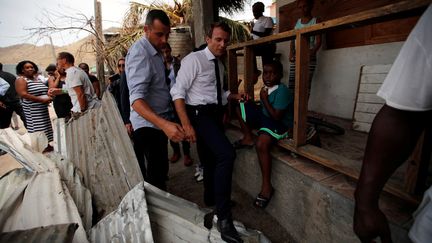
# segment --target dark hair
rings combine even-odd
[[[166,43],[166,47],[165,48],[169,49],[171,52],[172,49],[169,43]]]
[[[125,61],[125,59],[126,58],[122,57],[118,59],[117,64],[122,60]]]
[[[227,23],[223,22],[216,22],[212,24],[211,24],[209,29],[207,33],[207,35],[210,39],[212,37],[213,31],[216,28],[220,28],[224,31],[231,35],[231,29]]]
[[[264,3],[260,2],[257,2],[253,4],[252,7],[252,8],[256,7],[263,12],[264,12],[265,7]]]
[[[193,53],[194,52],[198,51],[203,50],[207,47],[207,43],[205,43],[201,45],[200,46],[193,49]]]
[[[81,68],[81,66],[83,66],[87,69],[89,69],[89,65],[86,63],[81,63],[77,66]]]
[[[75,60],[73,55],[71,53],[67,52],[61,52],[58,54],[58,58],[62,59],[66,59],[66,62],[71,64],[73,65]]]
[[[57,68],[55,64],[50,64],[46,67],[45,71],[48,72],[55,72]]]
[[[280,61],[276,60],[273,60],[269,62],[264,64],[264,66],[269,65],[273,66],[276,70],[274,70],[278,73],[279,73],[281,79],[283,76],[283,66]]]
[[[169,27],[170,25],[170,20],[167,15],[163,10],[157,9],[153,9],[148,12],[145,22],[145,25],[151,25],[157,19],[164,25]]]
[[[3,65],[4,64],[0,63],[0,71],[4,70],[3,69]]]
[[[37,66],[34,62],[28,60],[24,60],[17,64],[16,69],[16,74],[19,75],[23,74],[24,65],[28,63],[32,64],[35,71],[37,73],[39,70]]]

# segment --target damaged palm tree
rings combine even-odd
[[[142,23],[148,11],[154,9],[161,9],[166,12],[170,19],[172,27],[186,25],[190,26],[193,20],[192,7],[193,1],[189,0],[173,0],[174,4],[170,4],[160,1],[156,1],[149,4],[145,4],[131,1],[130,8],[125,17],[121,31],[119,36],[106,45],[107,54],[111,57],[110,65],[120,57],[125,55],[129,47],[137,40],[142,37],[144,32]],[[248,40],[250,35],[248,28],[244,24],[223,17],[219,17],[219,21],[224,21],[230,26],[232,31],[231,42],[234,43],[242,42]],[[242,10],[244,6],[244,0],[230,1],[226,0],[224,1],[214,1],[216,8],[223,12],[230,14]]]

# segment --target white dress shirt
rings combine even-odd
[[[198,105],[217,104],[217,97],[216,78],[214,61],[215,57],[207,47],[203,50],[191,53],[182,60],[180,70],[179,70],[176,78],[176,82],[170,91],[173,101],[179,99],[184,99],[186,104],[195,106]],[[223,88],[224,68],[223,64],[218,60],[220,76],[222,100],[223,105],[227,104],[227,97],[230,92],[224,92]]]

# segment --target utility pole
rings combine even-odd
[[[46,36],[49,38],[51,47],[51,53],[53,57],[53,62],[51,63],[56,63],[56,55],[55,50],[51,36]]]
[[[100,85],[100,89],[101,91],[105,90],[105,80],[104,67],[103,38],[104,38],[102,30],[102,22],[101,9],[101,5],[100,1],[96,0],[94,0],[95,17],[96,41],[96,61],[97,77],[99,80]]]

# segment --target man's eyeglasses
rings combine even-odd
[[[125,64],[118,64],[118,67],[125,67]]]

